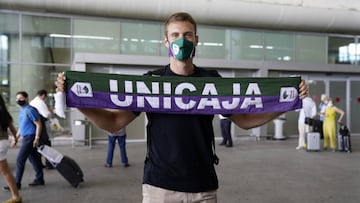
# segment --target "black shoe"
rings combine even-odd
[[[124,166],[122,167],[129,167],[131,165],[127,163],[122,165]]]
[[[226,147],[233,147],[233,145],[231,144],[227,144]]]
[[[28,184],[30,186],[41,186],[45,185],[44,181],[38,181],[34,180],[33,182]]]
[[[50,170],[55,169],[55,167],[51,165],[49,165],[45,167],[46,169]]]
[[[225,143],[221,143],[218,145],[222,146],[220,145],[225,145]]]
[[[112,166],[111,164],[105,164],[104,167],[109,168],[113,167]]]
[[[2,189],[5,191],[10,191],[10,190],[9,186],[4,186]],[[17,184],[17,189],[20,190],[21,189],[21,185],[19,184]]]
[[[10,190],[9,186],[4,186],[1,188],[5,191],[10,191]]]

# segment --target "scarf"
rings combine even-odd
[[[66,71],[66,103],[68,107],[85,108],[97,108],[120,109],[139,112],[150,112],[184,114],[233,114],[250,113],[283,112],[294,110],[302,107],[302,102],[298,95],[298,88],[301,78],[299,77],[293,77],[263,78],[265,77],[237,78],[205,77],[142,76],[98,73]]]

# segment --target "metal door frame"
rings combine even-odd
[[[309,74],[305,76],[302,77],[306,80],[309,80],[324,81],[325,87],[325,94],[329,96],[330,90],[330,82],[333,81],[344,81],[346,85],[345,91],[346,99],[345,106],[346,104],[345,113],[346,121],[347,121],[346,125],[351,129],[351,121],[350,123],[351,115],[351,104],[350,100],[351,94],[351,82],[354,81],[360,81],[360,77],[343,75],[330,75],[332,76],[318,75]],[[360,134],[360,132],[354,132],[354,134]]]

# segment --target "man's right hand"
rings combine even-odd
[[[64,92],[66,87],[65,86],[65,82],[66,78],[64,72],[60,72],[62,73],[58,73],[57,80],[55,82],[56,88],[56,92]]]

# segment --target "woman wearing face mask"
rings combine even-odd
[[[329,141],[330,143],[330,147],[334,153],[336,150],[336,121],[337,113],[340,115],[337,121],[337,123],[341,123],[342,120],[344,115],[344,111],[341,109],[333,105],[333,101],[329,98],[327,105],[326,111],[325,112],[325,116],[323,125],[324,139],[324,150],[326,150],[329,146]]]
[[[8,139],[8,129],[10,130],[14,138],[13,142],[13,146],[16,145],[17,141],[16,135],[17,131],[14,126],[13,123],[13,119],[9,112],[8,112],[1,94],[0,95],[0,172],[3,176],[10,189],[12,197],[6,201],[4,202],[7,203],[18,203],[22,201],[22,199],[17,189],[15,179],[10,170],[7,161],[6,156],[9,144]]]

